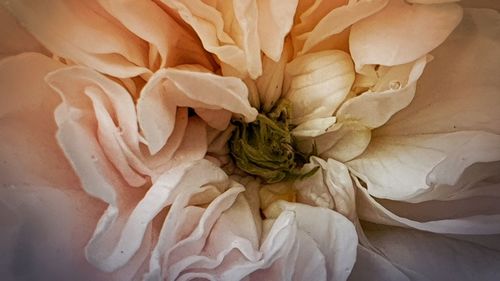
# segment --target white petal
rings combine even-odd
[[[286,98],[290,101],[292,114],[291,119],[291,124],[299,124],[312,119],[332,116],[339,106],[344,100],[349,92],[354,80],[354,71],[352,62],[348,54],[344,52],[336,50],[330,50],[321,52],[313,53],[297,57],[286,66],[284,82],[283,86]]]
[[[350,51],[358,71],[366,64],[377,64],[389,66],[407,63],[416,60],[440,45],[459,23],[462,17],[462,10],[460,6],[454,3],[434,5],[409,4],[402,0],[393,0],[380,12],[357,23],[352,26],[350,36]]]
[[[346,280],[350,273],[355,262],[358,240],[354,226],[350,221],[343,216],[329,209],[282,201],[277,201],[275,204],[283,210],[293,211],[296,216],[297,226],[308,234],[318,245],[325,258],[327,265],[328,280]]]
[[[423,57],[414,62],[403,65],[388,68],[386,73],[382,76],[370,90],[356,97],[349,99],[341,106],[336,114],[337,122],[352,120],[359,122],[371,129],[379,127],[386,123],[395,113],[409,105],[413,98],[415,93],[417,81],[422,74],[427,61],[426,57]]]

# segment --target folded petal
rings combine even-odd
[[[352,25],[360,20],[369,16],[383,9],[389,2],[388,0],[378,0],[376,1],[353,1],[350,3],[334,9],[322,18],[310,32],[304,34],[299,38],[306,38],[303,47],[298,54],[304,54],[308,52],[317,45],[321,43],[329,38],[342,32]]]
[[[196,109],[223,110],[242,115],[246,121],[253,121],[257,114],[256,110],[249,105],[248,98],[248,92],[244,83],[239,79],[232,77],[222,77],[211,73],[171,68],[157,71],[143,89],[137,107],[139,124],[149,145],[150,152],[154,154],[162,148],[172,133],[174,128],[176,111],[178,107],[190,107]],[[224,111],[220,111],[219,118],[229,121]],[[209,121],[217,117],[203,114],[199,117],[208,117]]]
[[[277,0],[257,0],[258,14],[258,26],[259,38],[262,52],[272,60],[277,62],[281,57],[285,37],[291,29],[296,8],[299,1],[297,0],[285,1],[285,2]]]
[[[476,9],[466,9],[463,20],[445,43],[431,53],[435,59],[427,64],[426,69],[419,80],[415,97],[410,106],[404,109],[393,117],[377,134],[405,135],[412,134],[451,132],[463,130],[482,130],[498,134],[500,133],[500,111],[498,111],[500,82],[497,76],[500,70],[499,58],[500,54],[500,16],[498,12],[492,10]]]
[[[429,5],[421,4],[409,4],[402,0],[393,0],[380,12],[357,23],[352,26],[349,41],[351,54],[355,63],[357,71],[367,64],[377,64],[389,66],[408,63],[423,56],[441,44],[459,23],[462,17],[462,9],[458,4],[449,3]]]
[[[146,67],[147,63],[147,45],[120,24],[108,14],[94,1],[88,1],[84,2],[72,0],[64,1],[27,1],[2,1],[2,5],[7,9],[48,49],[55,54],[62,57],[91,67],[107,74],[118,77],[131,77],[151,73]]]

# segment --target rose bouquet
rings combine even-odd
[[[496,280],[500,279],[500,19],[497,1],[351,0],[90,0],[2,0],[0,33],[1,136],[0,149],[1,280]]]

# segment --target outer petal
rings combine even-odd
[[[0,108],[0,133],[1,137],[0,148],[0,173],[1,183],[5,185],[14,184],[24,184],[45,185],[57,187],[78,187],[79,183],[68,162],[65,158],[54,137],[57,128],[53,116],[53,112],[60,99],[57,94],[48,87],[42,78],[48,73],[63,66],[61,64],[40,54],[28,53],[4,59],[0,63],[0,82],[2,89],[0,93],[2,102]]]
[[[443,4],[429,5],[415,4],[411,5],[402,0],[392,0],[388,6],[380,12],[353,25],[350,35],[350,50],[357,70],[368,64],[377,64],[389,66],[407,63],[416,60],[440,45],[459,23],[462,17],[462,8],[456,4]]]
[[[150,73],[144,66],[146,65],[147,47],[142,41],[120,25],[97,4],[93,1],[82,2],[73,0],[63,1],[6,1],[1,3],[42,43],[52,52],[57,55],[89,66],[102,72],[118,77],[130,77]]]
[[[394,227],[378,227],[373,230],[365,232],[373,245],[380,249],[383,255],[397,266],[409,271],[418,272],[421,278],[412,278],[412,280],[479,280],[497,280],[500,275],[498,264],[500,264],[500,252],[489,248],[479,246],[479,245],[445,237],[423,232],[411,230],[406,230]]]
[[[436,51],[436,68],[431,68],[422,79],[422,87],[417,95],[418,99],[394,118],[385,128],[375,131],[374,144],[367,153],[352,162],[356,174],[367,172],[372,176],[364,178],[369,182],[368,186],[393,186],[384,191],[374,192],[379,196],[397,199],[420,201],[425,199],[425,192],[419,198],[415,196],[429,188],[441,185],[455,185],[464,169],[477,162],[498,162],[499,128],[496,120],[500,120],[496,104],[500,102],[497,90],[500,86],[495,76],[497,64],[490,62],[497,58],[498,30],[492,22],[498,22],[498,13],[491,11],[469,11],[464,22],[451,37],[450,41]],[[391,181],[385,176],[375,175],[376,166],[369,168],[370,172],[362,167],[362,162],[375,155],[382,161],[375,160],[378,167],[397,165],[397,175],[407,175]],[[468,53],[462,53],[463,46],[472,44]],[[453,60],[454,70],[450,72],[445,68]],[[451,144],[461,146],[466,150],[456,150]],[[482,65],[481,70],[474,70],[478,62]],[[405,168],[401,169],[401,161],[408,163]],[[480,73],[484,69],[489,72]],[[494,175],[493,169],[489,174]],[[465,86],[464,79],[468,81]]]
[[[11,55],[15,55],[24,52],[32,52],[47,53],[46,49],[30,34],[29,34],[3,6],[0,6],[0,37],[3,39],[0,43],[0,59]]]

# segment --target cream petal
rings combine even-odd
[[[143,89],[137,105],[138,119],[152,154],[156,153],[167,141],[174,128],[175,109],[179,106],[215,110],[224,109],[233,113],[243,115],[247,122],[254,121],[258,111],[251,107],[248,101],[248,92],[244,83],[239,79],[232,77],[222,77],[211,73],[169,68],[157,71]],[[222,111],[222,117],[227,118],[227,114]],[[210,116],[211,120],[215,116]]]
[[[358,71],[366,64],[377,64],[389,66],[408,63],[422,57],[442,43],[458,24],[462,17],[462,10],[459,5],[452,3],[435,5],[409,4],[402,0],[393,0],[380,12],[357,23],[352,26],[350,36],[350,51]]]
[[[278,62],[282,56],[283,46],[285,39],[285,37],[289,32],[292,26],[294,16],[298,2],[298,0],[283,1],[275,0],[257,0],[258,14],[258,29],[260,42],[262,51],[267,57],[276,62]]]
[[[43,79],[46,74],[63,66],[59,63],[40,54],[32,53],[25,53],[20,55],[6,58],[0,61],[0,83],[3,89],[0,93],[2,102],[0,106],[0,133],[2,141],[0,143],[0,183],[6,186],[13,184],[22,184],[45,185],[63,188],[79,188],[79,181],[54,138],[57,128],[53,115],[54,110],[57,105],[61,101],[56,92],[52,91],[46,84]]]
[[[286,68],[283,88],[285,93],[284,97],[290,101],[292,114],[290,123],[294,124],[299,124],[312,119],[332,116],[339,106],[344,100],[349,92],[354,80],[354,71],[352,62],[348,54],[344,52],[336,50],[330,50],[321,52],[313,53],[297,57],[292,61],[287,64]]]
[[[367,235],[372,243],[378,248],[387,259],[400,267],[419,273],[422,277],[411,280],[496,280],[500,274],[497,264],[500,262],[500,252],[474,244],[433,234],[412,230],[407,230],[394,227],[387,227],[379,226],[373,231],[367,231]]]
[[[46,54],[48,54],[47,50],[30,34],[29,34],[3,6],[0,6],[0,37],[2,40],[0,43],[0,59],[9,56],[19,54],[25,52],[36,52]]]
[[[427,57],[423,57],[414,62],[389,68],[386,71],[377,81],[371,89],[360,95],[347,100],[339,109],[336,115],[338,123],[351,120],[356,121],[371,129],[379,127],[386,123],[395,113],[408,106],[414,97],[416,88],[417,81],[423,72],[427,61]]]
[[[466,9],[463,21],[451,35],[447,41],[431,54],[436,58],[428,64],[418,83],[416,95],[410,106],[404,109],[393,117],[389,122],[376,133],[381,135],[394,134],[406,135],[413,134],[450,132],[464,130],[482,130],[500,134],[500,111],[498,110],[500,81],[497,74],[500,70],[499,58],[500,54],[500,14],[494,10]]]
[[[327,117],[323,118],[318,118],[309,120],[300,124],[292,130],[292,134],[296,137],[300,138],[315,137],[319,136],[323,134],[331,127],[336,123],[336,117]]]
[[[263,58],[263,73],[255,82],[259,97],[259,102],[261,110],[265,112],[269,112],[281,96],[282,92],[283,82],[285,67],[288,61],[292,51],[291,48],[291,43],[288,39],[285,43],[281,56],[278,61],[274,61],[265,55]]]
[[[296,203],[291,203],[284,201],[276,201],[276,207],[288,211],[293,211],[296,217],[297,227],[305,232],[317,243],[320,250],[325,257],[328,280],[346,280],[350,273],[355,262],[358,240],[354,226],[350,221],[343,216],[329,209],[317,207],[313,207]]]
[[[149,70],[145,68],[147,47],[145,43],[121,26],[93,1],[83,2],[73,0],[60,2],[48,1],[5,1],[1,4],[8,10],[46,47],[54,54],[91,67],[107,74],[118,77],[131,77],[143,74],[148,74]]]
[[[381,224],[391,225],[417,229],[436,233],[476,235],[497,234],[500,232],[500,226],[498,222],[500,215],[497,210],[488,210],[488,208],[498,208],[498,199],[492,199],[488,204],[480,205],[487,202],[481,197],[459,201],[443,202],[436,201],[417,205],[408,204],[404,205],[400,208],[397,206],[390,206],[395,212],[393,212],[370,196],[367,190],[358,183],[357,198],[358,214],[360,219]],[[429,207],[441,211],[438,213],[428,214],[424,209]],[[399,210],[401,215],[395,213]],[[457,209],[462,211],[457,213]]]
[[[475,163],[482,162],[492,162],[500,160],[500,136],[490,133],[474,131],[465,131],[456,133],[421,135],[375,137],[365,153],[348,163],[350,170],[367,184],[370,194],[377,197],[412,202],[420,202],[424,193],[441,184],[454,185],[466,168]]]
[[[329,38],[333,35],[338,34],[345,30],[353,24],[383,9],[389,2],[389,0],[377,0],[375,1],[353,1],[347,5],[342,6],[334,9],[322,18],[317,24],[314,29],[307,33],[302,35],[301,38],[306,38],[302,49],[298,53],[298,55],[304,54],[310,51],[314,47],[323,41]]]
[[[151,1],[138,1],[124,0],[120,1],[98,0],[102,7],[133,33],[150,44],[149,61],[148,68],[154,70],[184,64],[200,64],[207,68],[212,68],[211,61],[198,40],[179,24],[169,14],[164,11],[155,3]],[[158,53],[151,53],[156,51]]]

